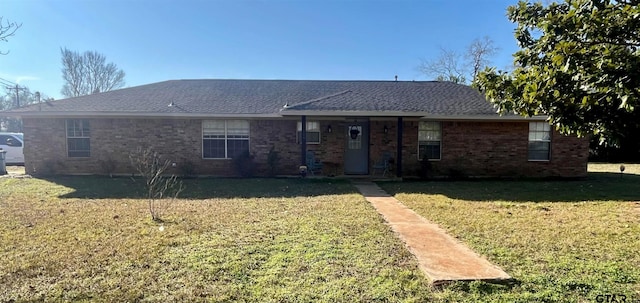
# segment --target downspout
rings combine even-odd
[[[301,146],[301,160],[300,165],[302,166],[306,166],[306,152],[307,142],[306,137],[307,133],[306,126],[306,116],[302,115],[304,116],[301,116],[301,136],[300,140]]]
[[[397,160],[396,162],[397,166],[396,171],[396,176],[400,178],[402,177],[402,153],[403,149],[402,145],[403,127],[403,117],[398,117],[397,128]]]

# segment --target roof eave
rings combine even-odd
[[[366,116],[370,117],[374,116],[381,117],[419,117],[428,114],[424,112],[393,111],[344,111],[322,110],[294,110],[286,109],[281,111],[281,116],[341,116],[339,117],[348,116],[356,116],[361,117]]]
[[[548,116],[535,116],[527,117],[516,115],[498,115],[500,114],[489,115],[485,114],[481,115],[434,115],[426,115],[421,117],[421,119],[428,120],[451,121],[467,121],[471,120],[492,121],[524,121],[522,120],[531,121],[546,121],[548,118]]]
[[[525,117],[517,115],[500,115],[496,113],[492,114],[470,114],[448,115],[433,114],[426,112],[387,111],[330,111],[292,110],[286,109],[281,112],[282,116],[331,116],[384,117],[418,117],[421,119],[429,120],[474,121],[524,121],[543,121],[547,120],[548,116],[541,116]]]
[[[168,113],[140,112],[87,112],[83,111],[79,112],[53,112],[49,111],[43,112],[0,112],[0,116],[31,118],[54,118],[77,117],[129,118],[278,118],[296,116],[351,117],[413,117],[425,120],[456,121],[546,121],[549,116],[538,116],[526,117],[515,115],[481,114],[473,115],[441,115],[422,112],[390,111],[315,111],[293,110],[284,110],[279,113]]]
[[[79,117],[93,117],[116,118],[274,118],[281,117],[281,115],[274,113],[169,113],[147,112],[85,112],[87,111],[63,112],[62,111],[56,112],[46,111],[48,112],[0,112],[0,116],[16,117],[41,118]]]

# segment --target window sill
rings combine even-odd
[[[540,160],[528,159],[528,162],[550,162],[550,161],[549,159],[545,160]]]

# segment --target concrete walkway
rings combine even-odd
[[[432,284],[439,285],[454,281],[463,281],[480,280],[490,282],[508,282],[513,279],[500,268],[494,265],[448,234],[437,225],[430,222],[402,204],[396,199],[385,192],[372,182],[361,180],[354,180],[353,184],[384,218],[394,231],[416,257],[420,268],[431,280]]]

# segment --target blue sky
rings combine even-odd
[[[503,69],[512,63],[511,55],[518,49],[513,34],[515,26],[506,19],[506,8],[517,1],[480,0],[458,1],[430,0],[413,1],[405,0],[324,0],[223,1],[111,0],[2,0],[2,15],[5,19],[22,23],[22,28],[7,42],[0,42],[0,50],[11,52],[0,57],[0,78],[15,82],[58,99],[63,82],[61,75],[60,47],[76,51],[96,50],[126,72],[126,87],[174,79],[218,78],[231,79],[283,79],[392,80],[395,74],[402,80],[431,80],[416,69],[422,60],[437,57],[441,46],[462,52],[473,39],[489,35],[501,49],[493,59],[493,66]]]

